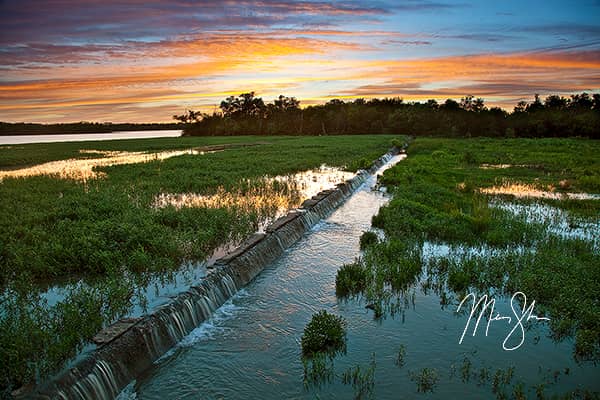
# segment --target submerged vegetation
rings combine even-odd
[[[265,177],[288,175],[323,165],[351,168],[357,159],[375,159],[389,149],[392,136],[362,137],[297,138],[293,137],[261,138],[246,137],[210,138],[176,138],[95,142],[35,144],[0,148],[0,168],[16,169],[50,161],[103,156],[101,151],[161,151],[220,146],[224,151],[204,154],[191,154],[134,164],[94,167],[97,177],[87,180],[63,179],[56,176],[6,177],[0,182],[0,329],[0,364],[3,370],[0,388],[10,390],[37,379],[42,379],[83,348],[100,329],[126,314],[134,307],[145,309],[145,287],[166,280],[186,262],[202,261],[217,247],[245,237],[278,211],[269,205],[266,209],[243,207],[236,203],[197,207],[154,206],[158,195],[188,193],[210,196],[225,192],[244,194],[262,193],[268,185],[269,192],[283,196],[291,195],[288,185]]]
[[[423,368],[422,370],[410,374],[412,380],[416,383],[418,392],[426,393],[427,392],[433,392],[436,385],[439,379],[438,373],[435,368]]]
[[[365,289],[367,278],[367,272],[363,265],[358,262],[353,262],[355,263],[346,264],[341,267],[336,276],[336,294],[340,297],[346,297],[360,293]]]
[[[375,354],[372,354],[371,362],[368,368],[362,368],[358,365],[348,369],[342,374],[342,382],[347,385],[352,385],[354,392],[354,399],[359,400],[367,398],[373,398],[373,391],[375,384],[374,378],[376,366]]]
[[[329,313],[325,310],[321,310],[313,315],[306,327],[301,338],[302,360],[304,371],[304,387],[316,386],[317,387],[324,383],[331,383],[336,378],[334,360],[337,355],[346,353],[347,332],[346,331],[347,323],[344,318]],[[355,400],[372,398],[375,384],[374,379],[376,364],[375,354],[373,352],[368,369],[356,365],[345,370],[342,374],[338,376],[341,383],[352,386]]]
[[[408,147],[408,158],[385,172],[380,180],[394,196],[372,220],[373,226],[382,230],[385,236],[383,241],[361,238],[362,254],[354,263],[342,266],[336,275],[336,294],[340,297],[359,297],[378,319],[405,313],[406,308],[414,305],[415,292],[433,293],[439,297],[441,308],[452,313],[467,293],[485,294],[501,299],[520,291],[536,301],[536,313],[550,317],[549,330],[554,340],[573,339],[573,358],[579,363],[596,362],[600,359],[600,285],[600,245],[597,234],[600,229],[600,201],[593,196],[565,197],[534,197],[536,193],[519,196],[486,194],[485,189],[501,184],[517,184],[530,189],[554,193],[585,193],[596,195],[600,192],[600,143],[578,139],[444,139],[418,138]],[[512,380],[512,370],[499,370],[494,374],[486,368],[478,368],[466,357],[458,369],[464,382],[488,382],[497,398],[543,396],[550,390],[543,382],[536,387]],[[410,373],[420,392],[432,391],[440,375],[433,367]],[[584,390],[566,394],[566,398],[585,398],[594,394]],[[398,357],[403,362],[404,356],[402,347]]]

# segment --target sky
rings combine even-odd
[[[303,106],[324,103],[331,99],[400,97],[407,101],[458,99],[468,94],[484,98],[488,105],[511,109],[520,100],[531,100],[535,92],[541,95],[600,92],[600,0],[544,1],[447,1],[443,0],[341,1],[118,0],[0,0],[0,121],[46,123],[84,121],[115,122],[170,122],[173,115],[192,109],[212,113],[225,97],[253,91],[268,103],[281,94],[298,98]]]

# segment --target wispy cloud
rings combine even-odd
[[[386,40],[381,42],[382,45],[408,45],[423,46],[427,46],[432,45],[432,41],[416,40]]]
[[[498,55],[484,54],[466,56],[380,62],[373,65],[378,71],[370,74],[381,79],[381,83],[363,85],[350,90],[332,94],[332,98],[338,95],[349,97],[396,96],[414,99],[434,98],[438,99],[460,97],[470,93],[490,98],[497,104],[509,107],[508,99],[529,97],[534,93],[547,94],[597,90],[600,84],[600,50],[591,51],[560,51],[505,54]],[[365,76],[370,73],[365,70]]]
[[[572,35],[585,37],[587,39],[600,39],[600,25],[580,24],[574,24],[558,23],[556,24],[530,25],[521,28],[518,30],[525,32],[532,32],[555,35]]]
[[[90,41],[109,41],[134,40],[145,37],[153,39],[160,37],[223,27],[267,27],[279,24],[291,24],[301,22],[310,22],[313,17],[345,18],[384,15],[391,13],[390,9],[384,6],[370,5],[366,2],[346,1],[341,2],[299,1],[224,1],[210,0],[199,2],[180,0],[169,1],[151,0],[145,1],[133,0],[100,2],[89,0],[70,1],[66,0],[21,0],[0,2],[0,17],[3,33],[0,37],[0,43],[6,45],[33,42],[39,42],[42,38],[61,42],[67,40]]]
[[[126,121],[169,120],[171,115],[189,107],[210,111],[226,96],[253,89],[268,99],[282,93],[299,97],[307,105],[335,97],[401,96],[407,99],[458,97],[468,93],[489,97],[492,102],[503,105],[536,92],[598,91],[600,87],[600,32],[598,27],[584,18],[583,10],[580,23],[571,23],[557,11],[556,18],[546,17],[541,24],[504,25],[508,19],[512,23],[519,18],[497,17],[498,10],[490,10],[488,15],[497,19],[497,24],[472,25],[471,13],[484,12],[473,4],[446,1],[386,0],[359,1],[209,0],[200,2],[189,0],[127,0],[98,2],[90,0],[0,0],[0,120],[24,120],[46,122],[79,120]],[[501,14],[514,14],[509,7],[501,10]]]

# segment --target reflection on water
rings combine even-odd
[[[305,171],[294,174],[271,177],[265,177],[257,181],[246,180],[244,186],[250,186],[251,190],[231,192],[220,186],[215,194],[207,195],[195,193],[161,193],[157,195],[153,204],[158,208],[173,206],[178,209],[184,207],[205,207],[210,208],[233,207],[249,211],[264,208],[273,208],[285,211],[300,205],[302,201],[315,195],[323,190],[331,188],[337,184],[351,178],[354,174],[337,168],[324,165],[317,169]]]
[[[322,165],[319,169],[305,171],[290,175],[278,176],[271,178],[266,178],[268,182],[278,183],[295,188],[304,199],[309,198],[323,190],[332,188],[337,184],[353,177],[354,173],[342,170],[338,168]]]
[[[192,194],[181,194],[177,195],[159,194],[153,205],[159,208],[169,206],[180,207],[219,207],[234,208],[241,214],[256,213],[259,217],[258,231],[261,231],[269,222],[293,208],[297,207],[306,199],[351,177],[355,174],[335,168],[323,166],[317,169],[284,176],[265,177],[255,182],[245,182],[251,188],[243,192],[226,192],[223,188],[219,188],[216,194],[207,196]],[[206,276],[207,270],[214,262],[236,248],[241,240],[232,240],[212,250],[211,254],[203,262],[185,262],[179,270],[141,275],[130,274],[123,278],[128,282],[126,286],[135,288],[136,299],[135,304],[126,315],[131,316],[138,316],[167,302],[174,296]],[[54,306],[87,285],[82,279],[72,283],[52,285],[40,295],[49,307]],[[108,157],[117,152],[102,152]]]
[[[210,267],[215,258],[220,258],[235,247],[237,238],[231,236],[225,241],[232,240],[215,249],[213,254],[203,262],[184,264],[176,271],[154,271],[146,273],[133,273],[126,271],[118,271],[102,277],[72,277],[59,283],[46,281],[42,286],[21,284],[28,287],[6,288],[0,292],[0,322],[5,329],[6,336],[32,338],[32,344],[18,355],[18,361],[27,362],[32,372],[43,377],[64,364],[65,359],[72,357],[65,366],[71,366],[96,347],[90,343],[91,338],[107,325],[122,317],[137,317],[171,301],[173,297],[186,290],[203,279],[211,271]],[[252,207],[261,210],[258,220],[264,222],[276,216],[281,209],[299,205],[305,196],[311,196],[322,189],[329,188],[354,174],[324,167],[296,175],[272,177],[241,183],[247,193],[254,188],[266,187],[269,191],[256,193],[267,199],[272,193],[277,193],[275,206],[270,208],[268,202],[253,202]],[[82,153],[93,159],[45,164],[44,173],[60,170],[64,177],[83,176],[82,167],[86,167],[87,174],[93,174],[93,166],[110,165],[122,162],[140,162],[139,156],[155,159],[162,159],[181,154],[200,154],[199,149],[183,152],[166,152],[150,155],[143,153],[107,152],[89,150]],[[248,217],[248,210],[238,209],[233,214],[252,222],[256,216]],[[215,150],[217,146],[211,146],[206,149]],[[58,168],[52,170],[51,166],[57,164]]]
[[[195,149],[180,150],[157,152],[152,153],[144,152],[108,151],[86,150],[79,150],[83,154],[97,154],[103,157],[96,158],[74,159],[61,160],[49,162],[29,167],[11,170],[0,170],[0,182],[5,178],[18,178],[45,175],[49,175],[64,179],[70,179],[84,181],[98,178],[105,175],[100,172],[94,171],[94,168],[118,165],[141,163],[167,159],[173,157],[184,155],[201,155],[215,151],[206,152]]]
[[[539,168],[541,167],[536,165],[518,164],[489,164],[485,163],[480,165],[481,170],[482,169],[505,169],[518,167],[519,168]]]
[[[559,200],[565,199],[582,200],[595,200],[600,199],[600,194],[576,193],[555,192],[553,189],[548,191],[539,190],[535,185],[520,183],[506,183],[500,186],[496,186],[480,189],[482,193],[493,195],[511,195],[518,198],[535,198]]]
[[[577,238],[592,242],[597,247],[600,243],[600,238],[597,233],[600,232],[600,217],[593,219],[578,218],[570,215],[564,210],[543,203],[522,204],[500,201],[492,201],[490,205],[510,212],[516,215],[523,217],[528,224],[535,223],[544,225],[548,233],[568,238]]]
[[[283,191],[270,185],[253,187],[243,192],[240,189],[234,192],[225,190],[223,187],[219,187],[214,195],[203,195],[192,193],[175,194],[167,193],[162,193],[156,196],[152,207],[161,208],[172,206],[178,209],[185,207],[214,208],[225,208],[234,209],[238,212],[246,214],[253,213],[257,214],[261,220],[276,217],[288,210],[299,206],[304,198],[292,184]]]

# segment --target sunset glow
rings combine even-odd
[[[132,122],[167,122],[187,108],[212,112],[225,97],[253,90],[268,102],[281,94],[298,97],[304,106],[338,98],[345,99],[398,96],[408,100],[459,98],[468,94],[483,97],[487,103],[511,109],[518,100],[530,100],[534,94],[564,94],[600,91],[600,6],[598,2],[501,2],[365,1],[192,1],[128,0],[119,2],[6,0],[0,3],[0,121],[53,122],[93,121]]]

